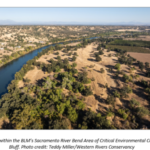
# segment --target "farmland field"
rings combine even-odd
[[[129,56],[131,56],[139,61],[144,62],[142,63],[149,62],[150,64],[150,54],[146,54],[133,52],[129,52],[127,53],[131,55]]]
[[[126,46],[116,45],[107,45],[107,48],[113,49],[116,48],[124,50],[127,50],[127,52],[131,52],[144,53],[150,53],[150,50],[147,48],[139,47],[133,46],[135,47],[130,46]]]

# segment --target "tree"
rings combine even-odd
[[[53,83],[49,77],[48,76],[45,80],[45,82],[43,84],[44,88],[49,89],[51,89],[52,88],[54,84]]]
[[[98,51],[99,55],[103,55],[104,54],[102,50],[99,50],[99,53]]]
[[[115,66],[115,70],[116,68],[119,72],[120,70],[120,65],[121,67],[120,63],[117,63]]]
[[[113,92],[114,96],[115,97],[121,98],[120,97],[120,93],[116,90]]]
[[[115,97],[113,95],[109,95],[106,100],[106,103],[109,104],[114,105],[115,103]]]
[[[144,68],[144,66],[143,62],[139,62],[139,67],[141,70],[142,72]]]
[[[73,107],[69,106],[67,109],[67,116],[71,122],[75,123],[77,120],[78,119],[78,115],[76,111]]]
[[[100,70],[101,73],[104,73],[105,71],[102,67]]]
[[[76,59],[76,57],[74,55],[72,58],[72,61],[75,61]]]
[[[149,110],[143,107],[138,107],[136,108],[137,114],[140,118],[146,115],[150,115],[150,114]]]
[[[96,56],[96,61],[98,61],[98,62],[102,60],[100,56]]]
[[[146,69],[149,68],[149,63],[147,62],[145,62],[145,67]]]
[[[132,101],[131,99],[129,105],[132,109],[134,109],[140,105],[140,103],[133,98],[132,97]]]
[[[93,95],[93,93],[90,86],[88,87],[87,85],[83,91],[83,95],[87,96],[92,95]]]

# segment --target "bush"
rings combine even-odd
[[[149,68],[149,63],[147,62],[145,62],[145,68]]]
[[[69,62],[67,58],[66,57],[63,61],[64,65],[67,65]]]
[[[109,104],[114,105],[115,103],[115,97],[113,95],[109,95],[106,100],[106,103]]]
[[[133,109],[134,109],[140,105],[140,103],[133,98],[132,99],[131,101],[130,99],[129,106]]]
[[[108,57],[111,57],[111,54],[108,54]]]
[[[145,116],[146,115],[150,115],[150,114],[149,110],[143,107],[138,107],[136,108],[137,114],[140,118]]]
[[[95,81],[95,78],[93,77],[92,76],[91,81]]]
[[[128,97],[127,93],[128,95],[128,93],[132,93],[132,88],[128,86],[123,87],[120,91],[121,97]]]
[[[105,71],[102,67],[100,70],[101,73],[104,73]]]
[[[71,56],[72,54],[72,52],[68,53],[68,56]]]
[[[124,111],[126,110],[120,109],[119,108],[118,112],[123,118],[124,119],[126,120],[128,118],[128,114]]]
[[[72,58],[72,61],[75,61],[76,59],[76,57],[74,55]]]
[[[58,58],[56,59],[61,60],[61,57],[59,56],[56,57]]]
[[[98,55],[103,55],[104,54],[102,50],[101,49],[98,53],[100,54]]]
[[[150,71],[147,71],[146,74],[147,77],[150,77]]]
[[[73,55],[78,56],[76,51],[75,53],[74,51]]]
[[[114,97],[116,97],[120,98],[120,94],[116,89],[114,93],[113,91]]]
[[[76,67],[77,65],[78,64],[74,63],[73,62],[72,67]]]
[[[108,113],[107,111],[107,116],[109,117],[113,117],[115,114],[114,113],[109,111]]]
[[[84,89],[84,85],[82,83],[78,82],[73,82],[73,90],[75,93],[80,92],[82,92]]]
[[[123,77],[126,83],[127,82],[132,82],[132,76],[127,76],[129,75],[124,74]]]
[[[85,89],[84,89],[82,94],[85,96],[93,95],[93,93],[90,86],[89,87],[87,86],[86,85]]]
[[[67,116],[71,122],[75,123],[77,120],[78,119],[78,115],[76,111],[73,107],[69,106],[67,109]]]
[[[55,55],[59,55],[59,52],[56,52]]]
[[[58,66],[56,66],[54,70],[55,72],[59,72],[60,71],[60,67]]]
[[[96,56],[96,61],[98,61],[98,62],[102,60],[100,56]]]
[[[120,70],[120,65],[121,67],[120,63],[117,63],[115,66],[115,70],[116,68],[119,72]]]

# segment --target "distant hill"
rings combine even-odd
[[[105,22],[96,23],[94,22],[84,22],[86,23],[82,22],[49,22],[51,21],[47,22],[39,22],[41,21],[37,22],[19,22],[11,20],[0,20],[0,25],[130,25],[128,26],[132,25],[130,26],[134,25],[132,26],[136,25],[134,26],[141,25],[146,25],[144,26],[150,25],[150,23],[133,22],[109,22],[111,23]]]

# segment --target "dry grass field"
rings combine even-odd
[[[106,104],[106,100],[108,95],[108,91],[104,87],[107,83],[109,90],[111,90],[123,87],[125,83],[119,79],[115,79],[113,78],[114,74],[113,72],[109,72],[108,69],[110,68],[114,68],[114,67],[117,62],[117,57],[115,57],[115,52],[111,51],[107,53],[107,49],[104,49],[104,54],[100,55],[102,59],[102,61],[98,62],[96,62],[93,53],[96,52],[97,45],[92,43],[85,48],[79,48],[77,51],[78,56],[76,60],[77,66],[78,67],[76,67],[79,72],[85,69],[88,73],[88,76],[91,80],[92,78],[96,79],[90,83],[93,93],[93,95],[86,97],[85,98],[85,103],[87,108],[91,108],[92,111],[96,112],[100,112],[101,114],[105,114],[108,110],[110,106],[110,105]],[[134,92],[127,98],[122,99],[116,98],[115,109],[117,110],[120,108],[124,108],[129,102],[132,98],[134,98],[139,102],[141,106],[143,106],[147,108],[149,107],[149,103],[147,99],[143,96],[139,95],[142,89],[137,84],[133,89]],[[54,73],[46,74],[40,70],[38,70],[35,66],[34,70],[29,71],[25,76],[24,78],[27,78],[31,80],[30,83],[35,84],[36,84],[38,80],[50,75]],[[51,58],[55,59],[57,55],[50,53],[51,54],[41,56],[37,61],[46,63],[49,64],[48,60]],[[114,123],[119,127],[117,128],[122,128],[123,124],[123,119],[117,116],[113,119],[111,118]],[[130,75],[130,71],[129,73],[130,68],[126,65],[122,64],[124,65],[121,65],[121,70],[127,74]],[[62,59],[71,57],[66,54],[61,51],[59,51],[59,55]],[[140,75],[140,71],[137,67],[137,71],[132,72],[133,75],[139,74],[141,79],[142,78],[144,77]],[[22,81],[20,81],[18,85],[21,89],[24,85]],[[104,73],[100,73],[100,68],[102,68],[106,71]],[[145,119],[150,122],[150,117],[146,116]],[[146,54],[143,54],[142,56],[145,56],[145,61],[146,59]],[[88,67],[91,65],[95,67],[92,68]],[[135,56],[130,53],[128,53],[132,56]],[[111,54],[111,57],[108,57],[109,54]],[[138,55],[136,56],[142,57],[140,56],[142,55]],[[144,79],[149,79],[145,77]],[[150,56],[150,53],[147,57]],[[109,116],[108,119],[110,119]]]

